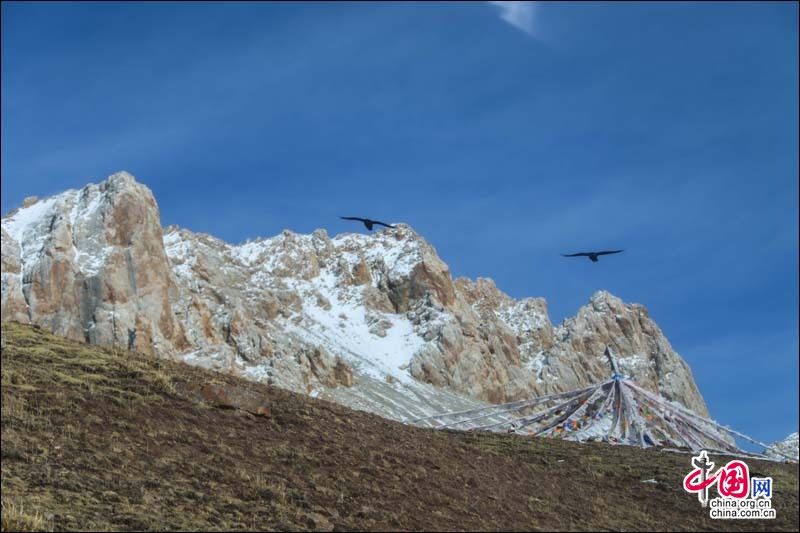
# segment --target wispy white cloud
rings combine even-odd
[[[535,2],[531,1],[489,1],[488,3],[499,8],[500,12],[499,14],[502,19],[513,26],[532,36],[534,35],[534,19],[536,8]]]

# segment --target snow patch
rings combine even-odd
[[[336,277],[325,269],[315,281],[314,287],[330,304],[330,309],[318,306],[316,298],[306,296],[303,301],[304,316],[299,326],[288,320],[286,327],[302,338],[311,338],[331,353],[341,356],[364,373],[376,379],[384,379],[387,375],[406,383],[413,380],[407,369],[415,353],[424,345],[424,341],[415,333],[413,324],[403,316],[374,311],[370,311],[376,319],[386,321],[391,325],[386,330],[386,335],[382,337],[372,332],[366,309],[359,295],[347,294],[347,288],[338,287]]]
[[[53,207],[58,203],[59,196],[52,197],[40,200],[29,206],[18,210],[12,215],[3,220],[3,226],[11,237],[15,239],[21,246],[31,232],[36,230],[43,222],[45,218],[49,219],[52,214]]]

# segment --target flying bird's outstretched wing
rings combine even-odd
[[[594,255],[602,255],[618,253],[625,251],[623,250],[614,250],[610,251],[606,251],[594,252]]]
[[[574,254],[559,254],[562,255],[564,257],[571,257],[584,256],[588,256],[591,254],[589,253],[576,253]]]
[[[348,217],[340,216],[341,219],[350,220],[360,221],[363,222],[367,222],[368,219],[365,219],[357,217]]]

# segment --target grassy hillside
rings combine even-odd
[[[710,520],[694,496],[684,492],[680,482],[689,469],[689,456],[603,444],[584,444],[493,434],[433,431],[415,428],[300,395],[136,353],[97,348],[50,335],[37,327],[2,323],[2,529],[89,530],[209,529],[264,530],[717,530],[798,530],[798,466],[748,460],[752,473],[773,476],[776,521]]]

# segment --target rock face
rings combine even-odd
[[[170,266],[164,250],[157,206],[150,190],[123,171],[110,177],[100,185],[90,185],[79,191],[70,191],[44,200],[28,199],[25,206],[3,218],[3,260],[2,310],[4,318],[23,319],[42,325],[58,334],[92,343],[134,348],[146,352],[173,352],[188,348],[181,325],[176,322],[171,311],[170,294],[175,291]]]
[[[784,440],[773,443],[772,446],[776,449],[768,449],[765,454],[779,460],[784,460],[792,458],[796,461],[800,460],[800,438],[797,432],[791,434]]]
[[[235,246],[215,238],[176,227],[161,228],[153,193],[122,171],[101,183],[41,200],[33,198],[2,219],[2,319],[37,323],[57,333],[90,342],[140,350],[250,377],[402,419],[476,405],[476,401],[501,402],[569,390],[609,377],[603,353],[607,344],[620,356],[620,370],[635,377],[639,383],[706,416],[708,412],[689,370],[641,305],[625,303],[606,292],[598,292],[576,316],[553,328],[543,299],[531,298],[517,301],[498,290],[490,279],[453,279],[433,247],[406,225],[369,234],[345,234],[330,238],[323,229],[306,236],[289,232]]]

